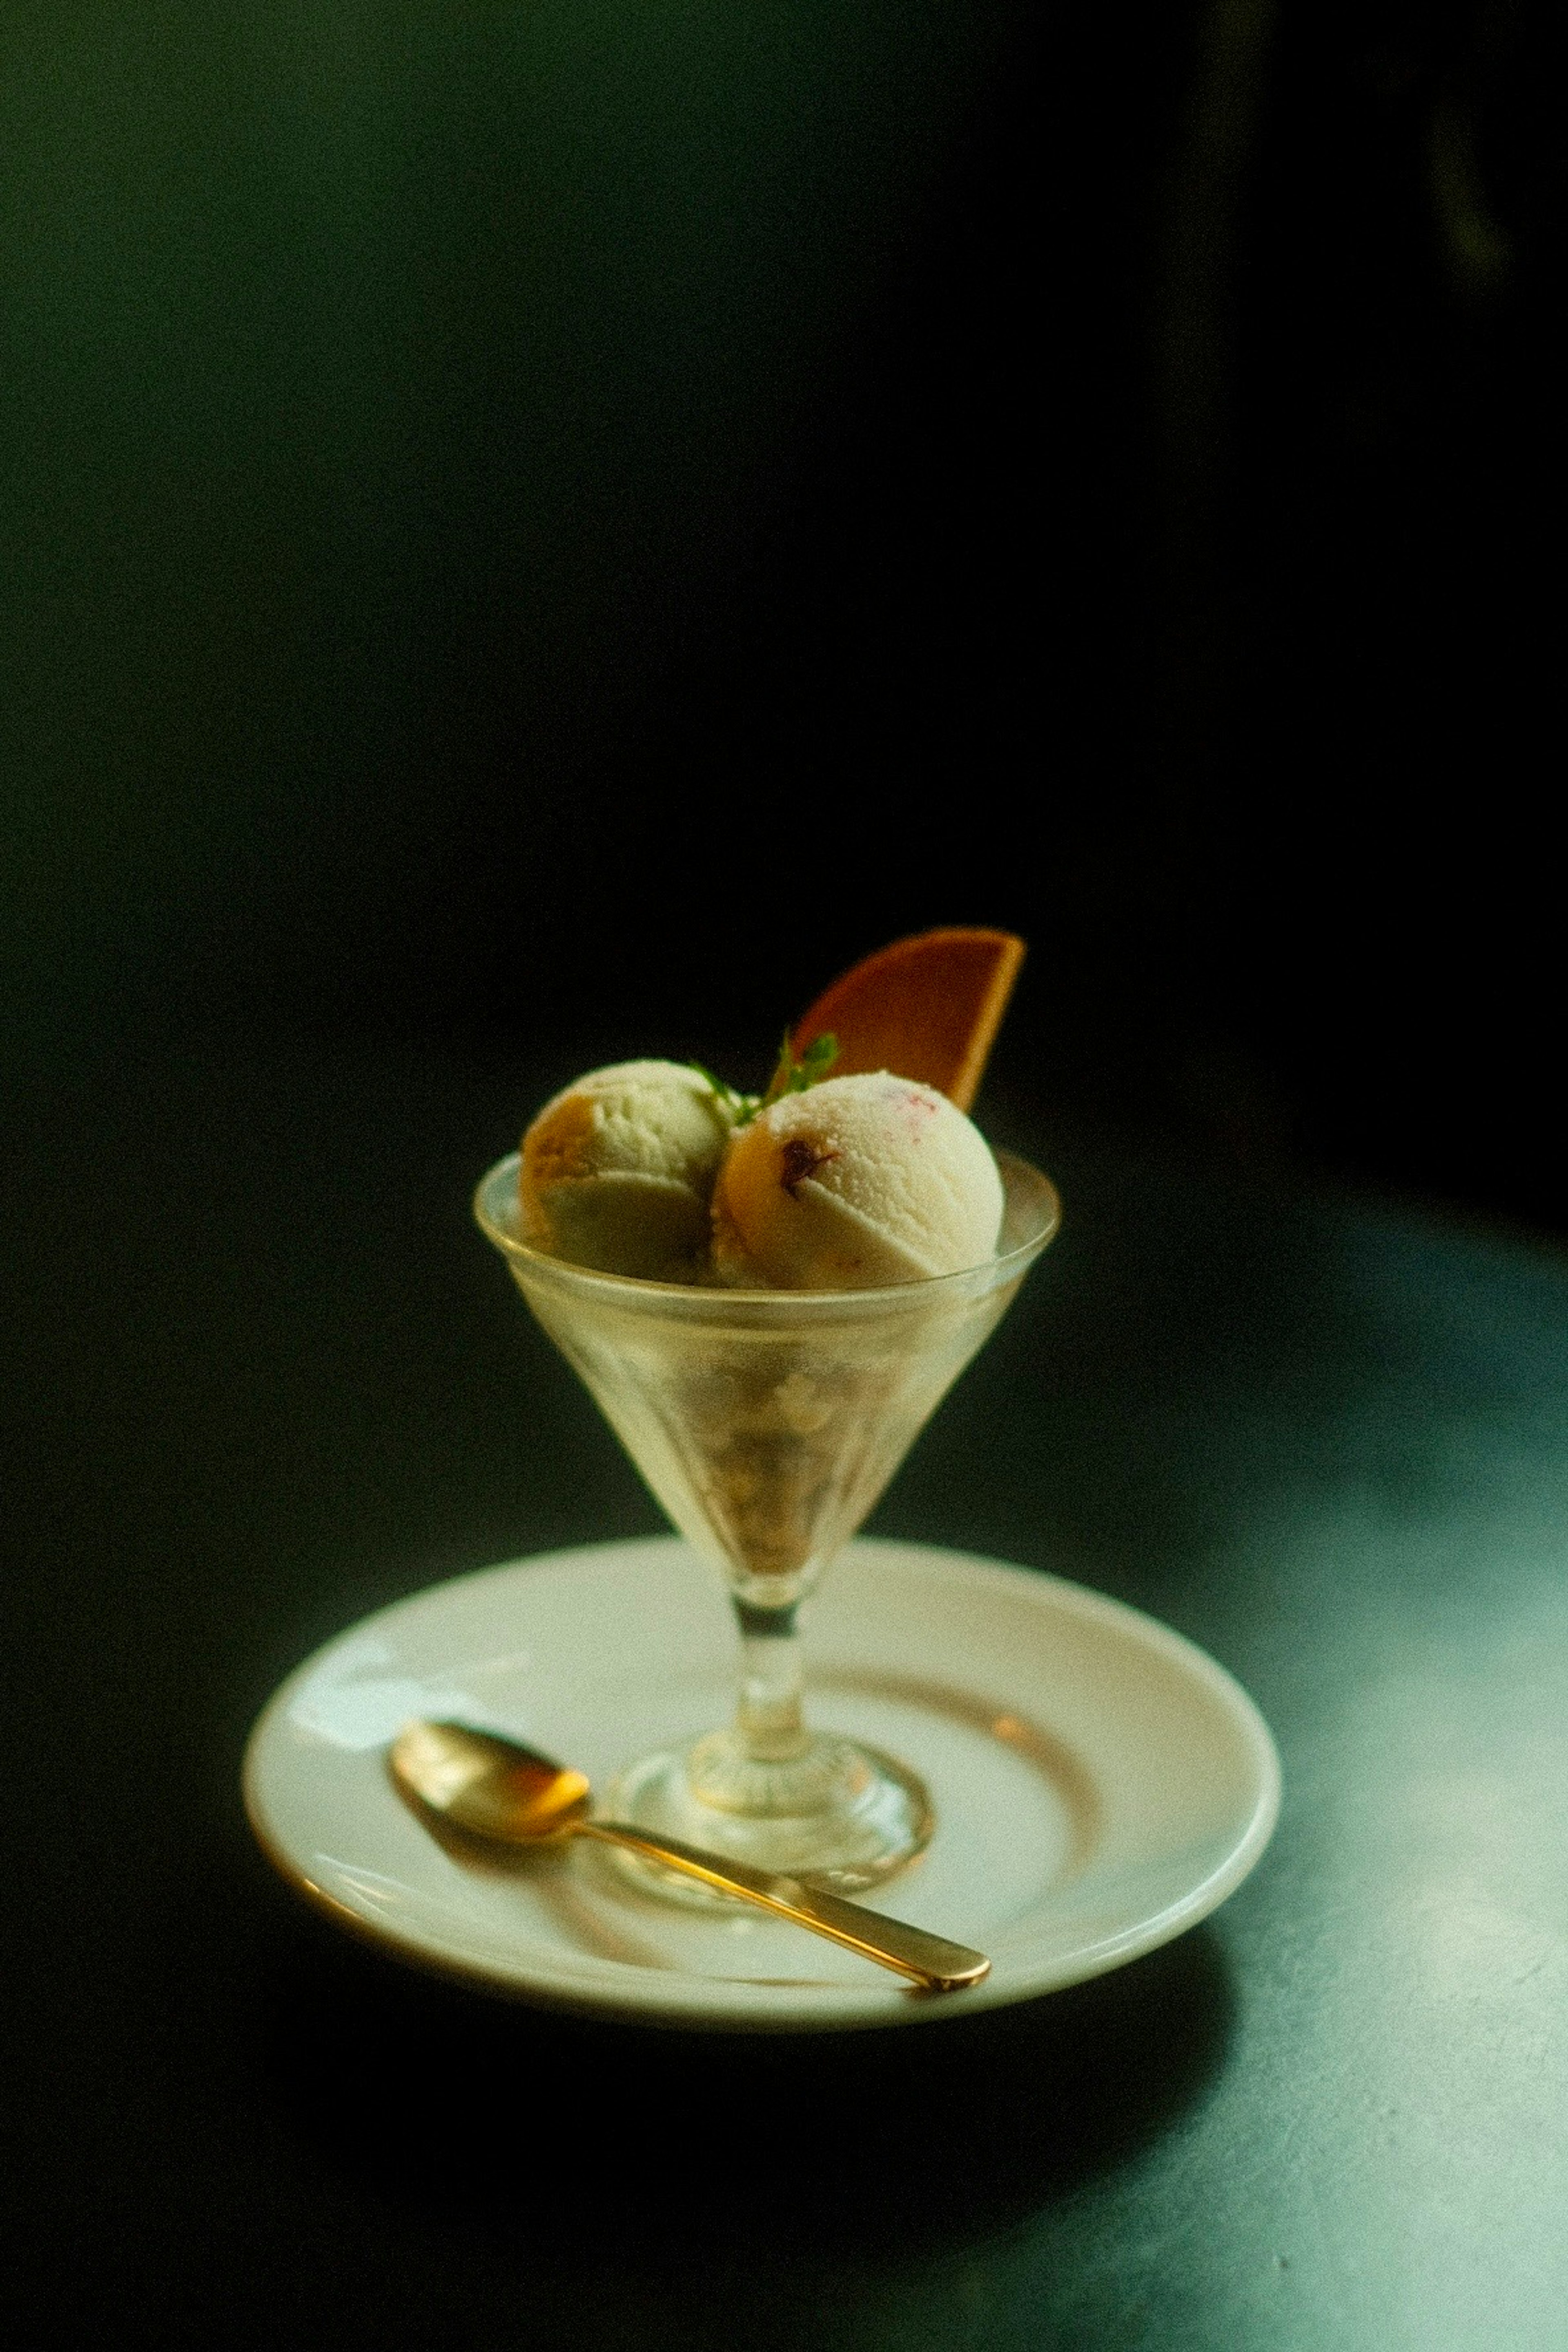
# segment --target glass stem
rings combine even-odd
[[[759,1763],[780,1763],[800,1757],[811,1743],[803,1720],[801,1646],[795,1622],[798,1604],[765,1608],[735,1597],[734,1605],[742,1639],[742,1669],[736,1729],[748,1758]]]

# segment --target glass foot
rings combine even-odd
[[[772,1763],[746,1757],[730,1731],[712,1733],[689,1751],[661,1750],[626,1768],[605,1794],[604,1816],[716,1852],[760,1869],[800,1876],[821,1888],[849,1895],[878,1885],[924,1850],[936,1822],[928,1791],[916,1773],[881,1750],[840,1738],[819,1735],[799,1757]],[[622,1851],[613,1862],[643,1889],[697,1909],[726,1909],[732,1901],[680,1874]]]

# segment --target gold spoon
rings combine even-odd
[[[784,1874],[766,1873],[671,1839],[654,1839],[635,1827],[589,1817],[590,1783],[584,1775],[509,1739],[460,1724],[416,1719],[405,1727],[389,1751],[392,1769],[401,1786],[432,1811],[469,1834],[518,1846],[584,1834],[629,1850],[778,1915],[939,1992],[977,1984],[990,1970],[987,1957]]]

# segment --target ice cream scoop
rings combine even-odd
[[[987,1144],[964,1114],[933,1088],[882,1072],[832,1079],[774,1102],[736,1133],[721,1167],[713,1194],[713,1265],[720,1280],[735,1286],[832,1290],[868,1288],[953,1273],[984,1264],[995,1251],[1005,1204],[1001,1177]]]
[[[651,1279],[692,1280],[694,1263],[706,1250],[712,1185],[731,1129],[733,1113],[709,1080],[689,1066],[647,1058],[591,1072],[553,1097],[535,1118],[523,1139],[519,1193],[526,1238],[532,1245],[590,1269]]]

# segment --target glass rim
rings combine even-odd
[[[1061,1198],[1053,1181],[1020,1155],[998,1149],[993,1152],[1006,1186],[1009,1171],[1016,1171],[1042,1195],[1043,1213],[1038,1230],[1013,1246],[971,1266],[878,1286],[837,1290],[762,1288],[676,1283],[616,1274],[574,1264],[522,1240],[492,1213],[491,1197],[518,1204],[521,1151],[509,1153],[488,1169],[476,1188],[472,1202],[474,1218],[488,1239],[511,1262],[518,1262],[545,1280],[650,1304],[676,1299],[774,1311],[814,1305],[828,1310],[929,1298],[947,1286],[956,1288],[983,1276],[999,1282],[1014,1270],[1020,1275],[1060,1232]]]

